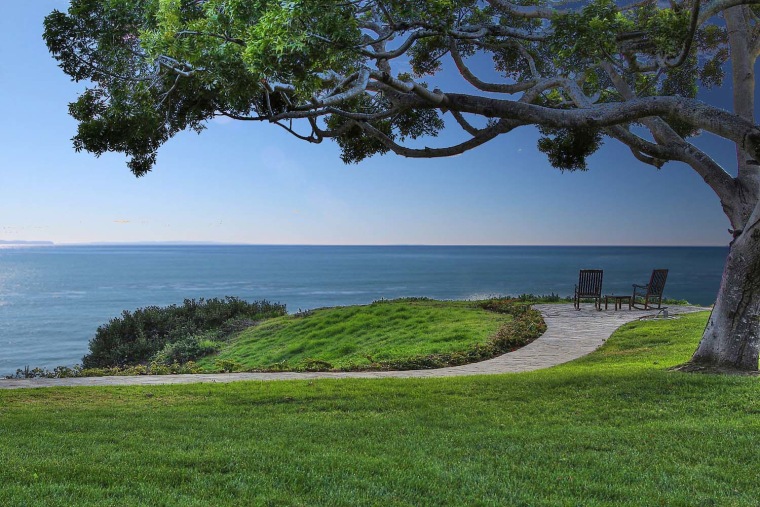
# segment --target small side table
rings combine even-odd
[[[612,299],[614,304],[614,310],[616,311],[622,308],[623,303],[627,303],[629,311],[631,310],[632,304],[631,295],[610,295],[605,295],[605,310],[609,309],[608,308],[608,304],[610,299]]]

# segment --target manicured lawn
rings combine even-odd
[[[200,367],[213,367],[217,360],[230,360],[240,364],[240,369],[275,367],[292,369],[314,360],[326,362],[321,369],[346,368],[369,365],[373,362],[404,359],[415,356],[463,351],[479,343],[485,343],[511,316],[483,310],[476,302],[421,300],[380,301],[366,306],[353,306],[321,309],[310,312],[304,316],[292,315],[271,319],[245,331],[216,355],[199,361]]]
[[[687,374],[666,371],[667,367],[686,360],[694,349],[707,315],[703,314],[677,320],[641,323],[624,327],[598,352],[568,365],[526,374],[423,380],[339,380],[116,388],[62,388],[0,392],[0,505],[612,505],[757,505],[760,494],[756,465],[760,462],[760,384],[758,378]]]

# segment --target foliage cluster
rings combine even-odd
[[[152,306],[138,309],[133,312],[124,311],[120,317],[112,319],[106,324],[99,327],[94,338],[89,343],[90,353],[83,357],[84,369],[116,367],[151,363],[167,365],[186,362],[216,351],[220,343],[235,333],[260,321],[270,318],[285,315],[286,311],[285,305],[264,300],[250,303],[235,297],[227,297],[223,299],[186,299],[182,305],[172,305],[165,307]]]

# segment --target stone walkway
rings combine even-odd
[[[546,368],[567,362],[588,354],[600,347],[618,327],[626,323],[643,318],[657,316],[658,310],[644,311],[640,310],[596,311],[591,304],[584,305],[580,311],[575,311],[572,304],[542,304],[533,306],[543,314],[548,330],[532,343],[513,352],[488,360],[461,366],[424,370],[356,372],[306,372],[248,373],[90,377],[57,379],[0,379],[0,389],[31,388],[62,386],[100,386],[178,384],[256,380],[261,381],[286,380],[360,378],[423,378],[523,372]],[[667,311],[672,315],[705,310],[710,308],[690,306],[670,306]]]

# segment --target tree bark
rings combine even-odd
[[[731,55],[732,89],[734,113],[745,120],[754,124],[755,92],[755,73],[754,66],[756,58],[751,54],[752,28],[749,21],[751,14],[748,6],[740,5],[726,10],[723,14],[726,21]],[[736,149],[738,168],[738,175],[736,179],[740,202],[746,205],[738,207],[733,215],[729,217],[734,228],[739,229],[753,210],[754,205],[760,197],[760,157],[747,153],[738,143]]]
[[[698,348],[690,362],[702,365],[748,371],[757,371],[760,346],[760,202],[755,208],[747,228],[732,242],[723,275],[716,303]]]

